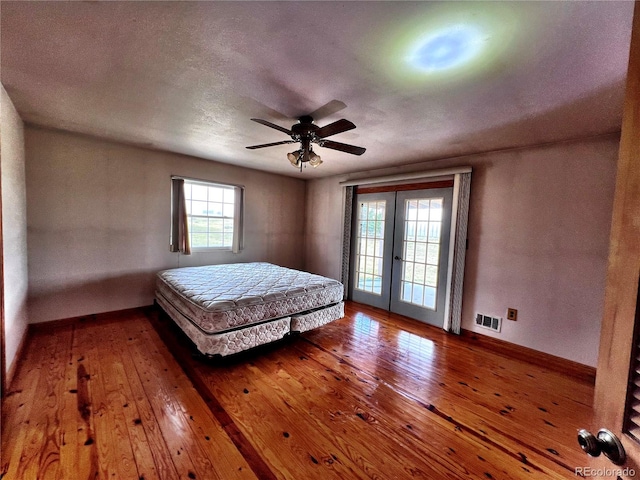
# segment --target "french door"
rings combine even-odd
[[[350,295],[353,300],[395,312],[440,327],[444,325],[444,317],[451,222],[452,188],[430,189],[360,194],[356,196],[353,233]]]

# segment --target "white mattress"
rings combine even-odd
[[[321,276],[266,263],[239,263],[233,264],[180,268],[159,272],[157,278],[157,294],[207,334],[222,332],[273,319],[284,317],[341,302],[343,297],[343,285],[338,281]]]

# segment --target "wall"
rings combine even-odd
[[[303,268],[305,181],[180,155],[111,143],[90,137],[27,126],[26,135],[29,279],[29,314],[32,323],[147,305],[153,302],[155,272],[168,268],[216,263],[266,261],[294,268]],[[172,174],[245,186],[245,249],[236,255],[228,251],[195,253],[190,256],[169,252],[170,216],[170,178]]]
[[[23,123],[5,89],[0,84],[0,118],[0,130],[1,134],[0,147],[0,167],[1,185],[3,265],[2,294],[4,298],[4,311],[6,371],[11,372],[17,350],[25,335],[28,323],[27,310],[27,289],[28,285],[27,264],[27,233],[26,210],[24,133]]]
[[[338,182],[343,178],[331,177],[324,179],[319,179],[307,182],[306,203],[307,209],[305,221],[305,267],[307,271],[318,273],[340,281],[342,273],[342,248],[344,213],[344,193]]]
[[[306,268],[311,271],[339,278],[341,265],[343,194],[339,182],[348,178],[358,178],[465,165],[473,166],[470,205],[470,213],[462,314],[464,328],[595,367],[597,359],[615,175],[619,139],[616,134],[587,140],[438,161],[404,167],[311,181],[308,186],[307,219]],[[519,309],[517,322],[504,320],[502,332],[498,334],[474,326],[475,312],[506,318],[507,307]]]

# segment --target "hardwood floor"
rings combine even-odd
[[[470,341],[401,317],[348,302],[346,318],[280,343],[216,363],[193,359],[188,345],[165,316],[151,309],[38,329],[32,335],[3,405],[1,477],[5,479],[57,478],[62,479],[116,478],[121,479],[310,479],[349,478],[500,479],[575,478],[574,469],[586,461],[575,440],[577,428],[591,426],[592,384],[476,346]]]

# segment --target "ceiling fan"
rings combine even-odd
[[[313,152],[312,143],[324,147],[355,155],[362,155],[366,150],[365,148],[328,140],[327,137],[357,128],[352,122],[342,119],[321,127],[315,124],[312,115],[299,116],[298,122],[288,129],[265,120],[253,118],[250,120],[278,130],[291,136],[291,140],[287,140],[265,144],[247,146],[246,149],[256,149],[274,146],[283,144],[300,143],[300,149],[286,155],[293,166],[302,170],[303,164],[308,163],[315,168],[322,163],[320,156]]]

